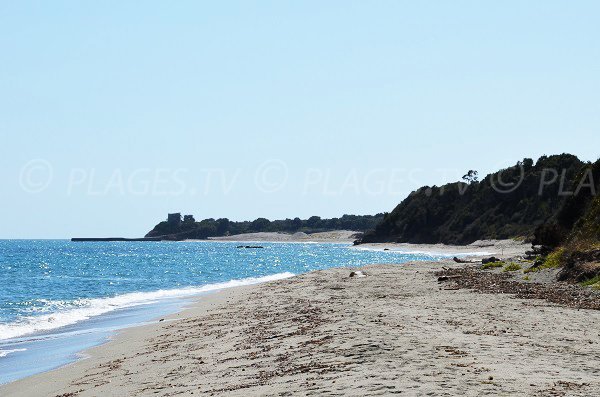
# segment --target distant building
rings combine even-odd
[[[178,226],[180,225],[182,220],[181,213],[169,213],[168,216],[167,220],[168,224],[174,226]]]
[[[184,215],[183,222],[186,223],[194,223],[195,221],[195,219],[193,215]]]

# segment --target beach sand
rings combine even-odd
[[[500,258],[507,258],[523,256],[525,252],[531,248],[531,244],[515,240],[479,240],[467,245],[426,244],[400,243],[369,243],[356,246],[357,249],[369,249],[399,251],[410,253],[431,253],[449,256],[454,255],[472,257],[478,257],[494,255]]]
[[[361,233],[356,231],[342,230],[336,230],[334,231],[312,233],[308,234],[301,232],[290,234],[291,233],[268,232],[247,233],[228,236],[216,237],[209,237],[208,240],[215,241],[234,241],[245,242],[249,241],[258,242],[334,242],[346,243],[355,241]]]
[[[425,244],[401,243],[376,243],[362,244],[355,247],[359,249],[366,249],[400,251],[414,253],[434,253],[444,255],[458,255],[462,256],[477,252],[489,255],[496,255],[507,257],[522,255],[531,245],[515,240],[479,240],[467,245]],[[308,234],[304,233],[294,233],[294,234],[271,232],[249,233],[220,237],[209,237],[208,240],[215,241],[258,242],[305,242],[328,243],[352,243],[358,238],[360,232],[345,230],[331,231]],[[187,240],[203,242],[207,240]]]
[[[224,290],[201,298],[191,308],[156,323],[123,331],[110,342],[86,352],[90,357],[62,368],[11,383],[0,388],[1,396],[86,396],[273,395],[440,395],[581,396],[600,395],[599,312],[557,306],[542,300],[524,300],[501,294],[483,294],[437,282],[436,269],[464,266],[445,261],[391,265],[375,265],[361,268],[366,277],[349,277],[351,269],[332,269],[308,273],[284,280],[253,286]]]

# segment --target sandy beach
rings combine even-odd
[[[600,395],[599,330],[594,326],[600,319],[600,311],[571,308],[536,299],[518,299],[511,295],[480,293],[438,282],[436,271],[466,266],[450,261],[364,266],[364,277],[349,277],[354,269],[342,268],[313,272],[270,283],[225,290],[201,298],[189,309],[152,324],[123,331],[108,343],[85,352],[88,358],[62,368],[11,383],[0,388],[0,396],[80,396],[271,395],[451,395],[583,396]]]
[[[428,244],[396,243],[381,243],[361,244],[355,247],[357,249],[368,249],[398,251],[408,253],[419,253],[438,254],[446,256],[450,256],[455,255],[465,257],[481,258],[483,256],[489,256],[493,255],[504,258],[508,258],[522,256],[530,247],[530,245],[516,240],[479,240],[467,245]]]
[[[4,1],[0,9],[1,166],[0,247],[0,397],[96,397],[263,396],[600,397],[600,28],[600,1],[311,1],[112,1]]]
[[[487,255],[514,256],[523,254],[531,245],[515,240],[479,240],[467,245],[425,244],[391,243],[384,243],[362,244],[355,247],[357,249],[365,249],[399,251],[410,253],[434,253],[444,255],[468,255],[472,253],[478,253],[473,256],[481,256],[482,253]],[[258,242],[280,242],[351,243],[355,241],[361,233],[356,231],[344,230],[333,231],[305,234],[307,233],[283,233],[271,232],[249,233],[220,237],[209,237],[208,240],[213,241]],[[207,241],[205,240],[186,240],[190,241]]]
[[[342,243],[353,242],[361,234],[360,232],[347,230],[334,230],[334,231],[311,233],[307,234],[302,232],[294,233],[264,232],[248,233],[219,237],[209,237],[208,240],[215,241],[229,241],[252,242],[338,242]]]

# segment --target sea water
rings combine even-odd
[[[115,330],[141,324],[179,310],[194,297],[217,290],[281,279],[313,270],[380,263],[400,264],[409,261],[437,260],[439,256],[428,254],[353,249],[350,244],[317,243],[251,243],[264,248],[237,248],[249,242],[74,242],[62,240],[0,240],[0,383],[4,383],[60,366],[77,359],[79,352],[106,340]]]

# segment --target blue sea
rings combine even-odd
[[[409,261],[437,260],[441,257],[433,254],[409,253],[357,249],[348,244],[284,243],[260,243],[263,249],[238,249],[237,245],[250,243],[224,242],[74,242],[60,240],[0,240],[0,383],[4,383],[60,366],[77,359],[82,350],[103,342],[118,329],[138,325],[179,310],[193,299],[216,290],[280,279],[319,269],[380,263],[400,264]]]

